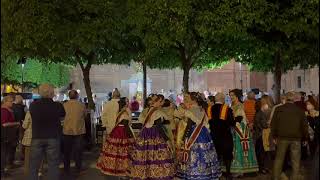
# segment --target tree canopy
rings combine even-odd
[[[24,80],[24,84],[30,87],[34,87],[39,85],[45,82],[50,83],[56,87],[60,87],[65,85],[69,83],[70,77],[70,67],[59,63],[46,63],[40,62],[34,59],[28,59],[25,64],[23,72]],[[17,59],[11,59],[1,63],[1,82],[4,83],[21,84],[22,78],[22,69],[21,65],[17,64]]]
[[[239,40],[247,44],[240,48],[239,55],[236,57],[238,61],[245,63],[250,64],[253,70],[268,72],[272,72],[275,74],[276,98],[279,102],[279,97],[281,86],[281,74],[295,67],[306,68],[319,64],[319,1],[281,0],[266,0],[261,4],[263,10],[260,16],[256,16],[252,24],[247,28],[248,36],[246,39],[241,39]]]
[[[225,41],[228,39],[232,40],[247,33],[246,28],[252,21],[252,20],[260,10],[259,5],[260,1],[245,0],[240,2],[235,0],[227,1],[215,1],[203,0],[199,1],[187,0],[168,1],[164,0],[149,0],[145,1],[137,0],[128,0],[129,13],[128,18],[134,32],[142,41],[146,46],[146,54],[154,55],[156,51],[160,50],[160,54],[165,54],[165,58],[160,60],[165,62],[152,64],[156,67],[163,65],[175,67],[178,66],[182,68],[184,72],[183,80],[184,90],[188,91],[189,72],[191,68],[202,68],[212,64],[219,64],[235,56],[236,52],[231,45],[236,41]]]

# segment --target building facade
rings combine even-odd
[[[254,72],[250,72],[247,66],[241,64],[231,60],[230,63],[218,69],[207,70],[199,72],[195,70],[191,70],[189,76],[189,91],[195,91],[228,92],[229,89],[239,88],[245,91],[254,88],[258,88],[262,91],[266,92],[270,91],[274,83],[272,73]],[[98,96],[104,96],[115,88],[119,89],[123,96],[131,96],[129,93],[128,87],[133,87],[126,84],[138,73],[136,68],[137,64],[133,64],[125,66],[106,64],[108,65],[102,65],[92,66],[90,76],[92,91],[94,93]],[[293,90],[298,91],[304,91],[308,94],[311,90],[315,94],[319,94],[319,68],[317,67],[306,70],[300,70],[297,68],[288,72],[282,76],[282,89],[285,91]],[[177,68],[170,70],[147,69],[148,85],[149,93],[161,93],[168,92],[170,89],[180,94],[182,88],[183,71]],[[72,72],[71,76],[74,88],[80,90],[81,96],[86,96],[84,86],[82,73],[80,67],[76,67]],[[143,80],[137,78],[137,82]]]

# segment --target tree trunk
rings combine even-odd
[[[191,68],[188,66],[187,66],[183,68],[183,92],[185,93],[189,92],[189,72]]]
[[[281,57],[280,52],[277,52],[277,53],[275,57],[275,64],[274,77],[275,87],[273,91],[274,91],[274,95],[275,103],[280,103],[281,85],[282,70]]]
[[[87,69],[82,69],[83,77],[83,79],[84,83],[87,96],[88,100],[88,107],[93,110],[95,110],[95,104],[93,100],[91,87],[90,80],[90,69],[92,68],[85,68]]]
[[[143,68],[143,105],[145,109],[146,106],[147,90],[147,67],[145,61],[142,62]]]
[[[7,84],[5,82],[3,85],[3,90],[2,88],[1,94],[6,93],[6,88]]]

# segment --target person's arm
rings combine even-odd
[[[262,114],[261,115],[260,119],[261,118],[260,124],[263,129],[265,129],[269,127],[268,123],[268,119],[266,115]]]
[[[233,114],[233,110],[232,109],[228,107],[228,113],[227,111],[228,115],[227,113],[228,118],[227,118],[229,126],[235,126],[236,122]]]
[[[302,140],[305,141],[309,138],[309,133],[308,128],[309,128],[306,117],[302,111],[300,117],[302,118],[299,119],[301,119],[300,123],[301,121],[302,132],[302,136],[303,134]]]
[[[31,116],[30,112],[27,112],[27,113],[23,122],[22,126],[24,129],[28,129],[31,124]]]
[[[63,121],[66,114],[65,110],[64,105],[60,104],[59,102],[58,104],[58,109],[59,113],[58,111],[61,122],[62,121]]]
[[[277,135],[278,137],[278,132],[277,121],[279,120],[278,117],[278,112],[279,114],[278,109],[277,107],[274,111],[274,112],[271,122],[271,134],[276,141]]]

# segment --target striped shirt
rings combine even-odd
[[[244,103],[244,109],[248,122],[249,126],[250,124],[252,125],[254,121],[255,113],[256,115],[255,104],[255,100],[246,100]]]

